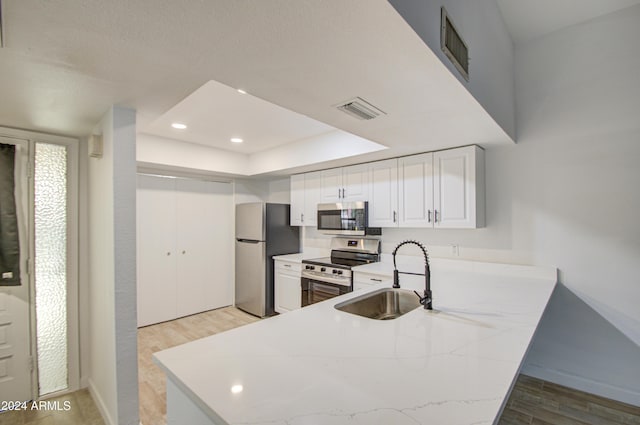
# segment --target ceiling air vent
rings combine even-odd
[[[359,97],[357,97],[346,102],[343,102],[335,106],[338,109],[352,116],[361,120],[369,120],[375,118],[380,115],[386,115],[386,113],[372,105],[366,101]]]
[[[459,34],[444,7],[441,7],[441,47],[443,51],[467,81],[469,80],[469,66],[468,47]]]

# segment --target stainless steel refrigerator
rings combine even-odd
[[[299,252],[299,228],[290,226],[290,204],[256,203],[236,204],[235,231],[236,235],[235,248],[235,306],[255,316],[262,317],[274,315],[274,281],[273,256]]]

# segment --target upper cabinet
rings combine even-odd
[[[375,162],[369,164],[369,203],[368,210],[370,227],[396,227],[398,224],[398,159],[393,159]]]
[[[434,192],[434,226],[441,228],[474,228],[485,227],[485,184],[484,151],[476,145],[467,147],[436,152],[433,158]]]
[[[466,228],[484,227],[484,151],[475,145],[459,148],[399,158],[399,216],[398,227]]]
[[[313,213],[315,219],[317,203],[323,202],[368,201],[369,227],[448,228],[476,228],[484,226],[484,152],[478,145],[408,156],[399,158],[292,176],[291,181],[292,225],[316,225],[316,222],[304,221],[298,218]],[[307,176],[311,176],[311,183],[307,183]]]
[[[292,175],[290,181],[290,195],[291,203],[290,224],[293,226],[315,226],[317,223],[317,204],[321,202],[321,193],[320,188],[321,176],[321,172],[312,172],[310,173]]]
[[[359,201],[367,201],[369,192],[368,181],[368,164],[362,164],[353,166],[320,171],[321,203],[330,203]]]

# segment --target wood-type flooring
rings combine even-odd
[[[226,307],[138,329],[138,361],[140,420],[143,425],[166,425],[166,387],[165,374],[152,360],[153,353],[254,322],[260,320],[234,307]]]

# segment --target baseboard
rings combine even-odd
[[[640,407],[640,392],[634,391],[587,379],[560,371],[543,368],[535,365],[526,364],[521,368],[521,373],[546,381],[581,391],[635,406]]]
[[[96,388],[92,380],[89,377],[88,382],[88,388],[91,395],[106,425],[116,425],[116,423],[111,417],[102,398]]]

